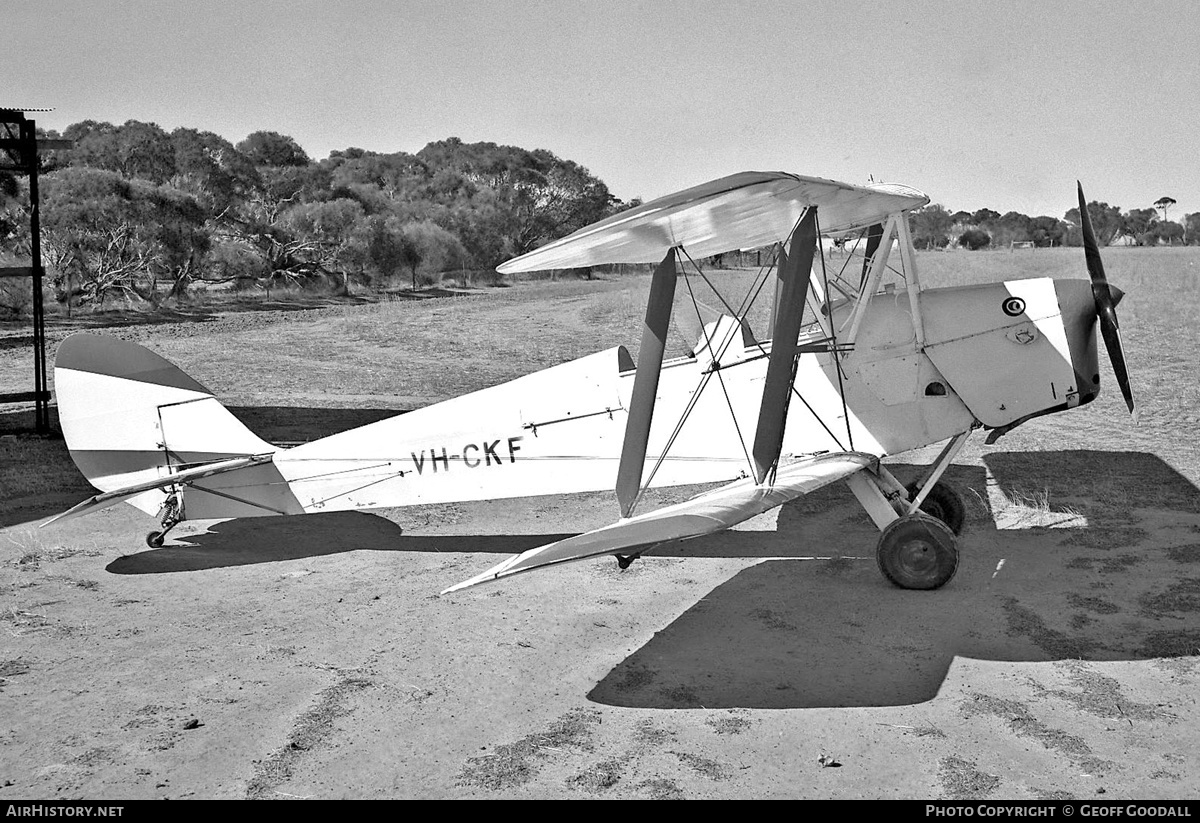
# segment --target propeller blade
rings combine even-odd
[[[1119,328],[1115,307],[1123,294],[1109,285],[1107,281],[1081,183],[1077,181],[1080,217],[1086,263],[1091,281],[1094,300],[1104,342],[1120,389],[1130,412],[1137,421],[1137,414],[1120,337]]]

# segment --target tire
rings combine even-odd
[[[892,523],[882,532],[877,547],[877,561],[883,575],[896,586],[906,589],[930,590],[940,588],[952,579],[957,569],[958,555],[955,535],[945,523],[926,514],[918,512],[900,518]]]
[[[941,482],[936,482],[920,506],[921,511],[945,523],[955,535],[961,535],[965,519],[965,504],[962,498],[953,487]],[[906,486],[910,502],[916,495],[917,483],[914,481]]]
[[[164,543],[164,533],[160,532],[149,532],[146,537],[146,542],[149,547],[157,549],[162,547]]]

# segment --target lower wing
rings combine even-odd
[[[876,456],[858,452],[839,452],[800,459],[780,464],[774,478],[760,485],[749,478],[736,481],[681,503],[619,521],[611,525],[524,552],[468,580],[446,589],[443,594],[528,571],[568,562],[637,549],[643,549],[667,542],[687,539],[719,532],[838,480],[845,478],[877,462]]]

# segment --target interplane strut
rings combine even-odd
[[[781,251],[777,271],[780,297],[772,337],[772,344],[752,453],[755,466],[755,481],[761,483],[777,462],[782,448],[786,412],[794,377],[796,350],[816,244],[816,209],[809,208],[793,233],[789,252]]]

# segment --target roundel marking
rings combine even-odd
[[[1026,307],[1025,301],[1021,298],[1016,296],[1005,299],[1002,305],[1002,310],[1007,316],[1014,317],[1024,314]]]

